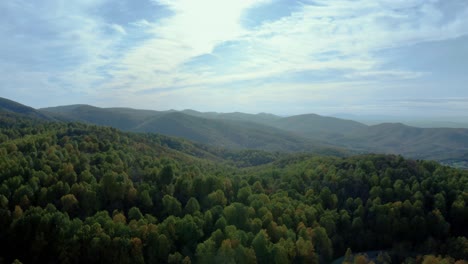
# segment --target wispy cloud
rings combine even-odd
[[[120,25],[116,24],[111,24],[110,27],[117,32],[123,35],[126,35],[127,33],[125,29]]]
[[[117,3],[108,0],[69,2],[50,0],[35,2],[20,0],[0,2],[3,15],[0,19],[0,71],[0,92],[6,96],[28,96],[32,99],[37,96],[32,90],[71,94],[65,103],[94,98],[110,98],[102,104],[121,103],[138,108],[138,100],[149,102],[166,98],[163,105],[168,108],[189,108],[191,100],[202,100],[209,106],[234,102],[247,108],[263,95],[265,111],[272,111],[274,104],[283,104],[285,110],[296,102],[301,102],[301,109],[308,107],[306,100],[326,105],[335,102],[330,93],[339,89],[346,91],[350,86],[356,94],[368,94],[365,100],[373,100],[371,90],[375,89],[374,96],[385,87],[401,92],[411,85],[415,87],[430,83],[438,71],[437,65],[420,69],[384,53],[389,50],[408,49],[416,45],[437,41],[450,41],[468,36],[468,3],[463,0],[442,1],[434,0],[347,0],[325,1],[254,0],[250,1],[226,0],[125,0]],[[366,104],[350,93],[344,93],[356,103]],[[47,97],[42,106],[53,104],[57,99]],[[459,48],[459,53],[467,53],[466,49]],[[432,89],[442,89],[431,85]]]
[[[244,11],[253,6],[237,1],[228,2],[212,1],[195,2],[183,1],[160,1],[176,12],[174,16],[157,22],[152,25],[153,32],[157,37],[130,51],[121,62],[127,71],[147,76],[131,90],[158,87],[221,84],[241,80],[248,80],[300,71],[324,69],[348,69],[352,71],[346,77],[380,76],[397,79],[419,78],[423,73],[397,69],[380,69],[384,61],[376,53],[384,49],[404,46],[427,41],[455,38],[468,32],[467,19],[463,17],[463,12],[449,21],[443,22],[444,15],[435,1],[315,1],[311,4],[305,4],[297,11],[276,21],[265,23],[256,28],[246,29],[241,27],[240,19]],[[209,62],[188,68],[180,67],[185,63],[202,54],[214,54],[222,63],[213,65]],[[232,41],[235,48],[223,53],[215,50],[216,46]],[[117,84],[123,80],[116,80]]]

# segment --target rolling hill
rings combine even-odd
[[[142,132],[150,132],[181,137],[198,142],[229,148],[239,149],[243,148],[260,149],[275,151],[281,150],[286,151],[303,151],[316,149],[318,147],[325,147],[323,144],[302,138],[289,132],[264,125],[250,122],[229,120],[213,119],[204,118],[187,115],[180,112],[174,112],[161,115],[149,120],[134,128],[133,131]]]
[[[247,150],[230,152],[181,139],[150,133],[127,133],[114,128],[74,122],[37,122],[32,118],[12,112],[0,111],[0,239],[0,263],[276,263],[316,263],[332,263],[333,259],[344,255],[350,258],[351,247],[356,253],[383,249],[377,259],[397,259],[396,263],[416,263],[413,258],[433,259],[432,263],[443,263],[440,256],[446,256],[446,263],[454,263],[454,259],[466,259],[467,228],[466,183],[468,172],[442,166],[436,162],[407,160],[398,155],[359,155],[343,158],[318,156],[311,154],[270,153]],[[173,118],[187,124],[186,114],[170,113],[150,122]],[[355,256],[355,263],[368,263],[365,257]],[[418,254],[431,254],[435,256],[423,256]]]
[[[238,112],[228,113],[206,112],[199,112],[191,109],[188,109],[181,111],[182,113],[198,117],[213,119],[231,120],[242,121],[265,124],[266,125],[270,125],[276,121],[281,119],[282,117],[271,114],[265,113],[251,114]]]
[[[77,121],[95,124],[105,126],[109,126],[128,131],[137,126],[142,122],[149,118],[161,114],[161,112],[148,110],[138,110],[126,108],[101,108],[88,105],[70,105],[68,106],[63,106],[46,108],[40,109],[41,112],[53,115],[58,119],[70,121]]]
[[[102,108],[86,105],[77,105],[54,107],[37,110],[2,98],[0,106],[3,111],[14,112],[47,120],[76,121],[105,126],[110,126],[127,131],[157,133],[185,138],[197,142],[228,149],[253,149],[271,151],[304,152],[326,153],[332,155],[343,155],[351,153],[386,153],[403,155],[410,158],[435,160],[448,164],[466,164],[460,166],[465,168],[468,161],[468,129],[454,128],[420,128],[408,126],[400,123],[387,123],[369,126],[355,121],[309,114],[286,117],[282,117],[269,114],[223,113],[209,112],[205,113],[192,110],[176,111],[172,110],[168,111],[139,110],[126,108]]]
[[[367,128],[367,126],[361,123],[355,121],[342,119],[331,117],[327,117],[314,114],[305,114],[303,115],[299,115],[278,119],[271,123],[272,126],[285,130],[293,132],[305,137],[329,141],[333,142],[349,133]]]
[[[364,149],[368,151],[375,152],[399,154],[418,159],[433,159],[441,161],[448,160],[468,160],[468,129],[452,128],[418,128],[405,125],[398,123],[386,123],[372,126],[350,132],[338,143],[340,146],[360,149]]]
[[[33,108],[5,98],[0,97],[0,112],[18,114],[25,117],[35,118],[43,120],[53,120],[55,119],[51,116],[47,114],[37,110]]]
[[[262,124],[259,120],[270,121],[281,118],[273,115],[264,114],[254,115],[239,113],[222,114],[212,113],[203,113],[191,110],[185,110],[180,112],[172,111],[162,111],[140,110],[125,108],[102,108],[86,105],[74,105],[40,109],[45,113],[55,114],[58,118],[118,128],[126,131],[139,132],[159,133],[165,135],[185,138],[193,141],[223,148],[238,149],[255,149],[271,151],[302,152],[310,152],[337,155],[342,156],[347,151],[313,139],[307,139],[292,132]]]

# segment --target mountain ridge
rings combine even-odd
[[[54,120],[65,121],[78,121],[97,125],[114,127],[126,131],[149,133],[157,133],[185,138],[197,142],[223,148],[240,149],[256,149],[270,151],[303,152],[325,151],[335,155],[343,155],[343,153],[376,153],[399,154],[407,157],[419,159],[431,159],[448,164],[468,163],[468,129],[459,128],[419,128],[400,123],[383,123],[375,125],[367,125],[356,121],[310,114],[282,117],[267,113],[251,114],[237,112],[229,113],[201,112],[189,109],[180,111],[170,110],[166,111],[144,110],[120,107],[108,108],[101,108],[82,104],[78,105],[63,106],[28,110],[38,112],[45,116],[53,116]]]
[[[11,113],[14,113],[22,115],[26,117],[37,118],[47,120],[54,120],[54,118],[35,109],[31,107],[22,104],[15,101],[0,97],[0,111]]]

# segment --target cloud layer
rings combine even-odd
[[[128,106],[138,108],[167,109],[195,108],[201,110],[263,112],[286,114],[313,112],[325,114],[347,111],[358,113],[382,113],[400,112],[399,106],[414,114],[426,113],[421,106],[433,103],[439,113],[455,114],[468,109],[450,100],[445,104],[440,103],[439,98],[468,97],[467,78],[459,68],[468,67],[468,2],[461,0],[359,0],[315,1],[257,0],[248,1],[228,0],[169,0],[107,1],[71,1],[49,0],[37,2],[17,0],[0,2],[0,8],[5,15],[0,17],[0,73],[0,95],[38,107],[74,103],[88,103],[103,106]],[[391,105],[382,103],[382,99],[394,100]],[[422,103],[406,104],[420,99]]]

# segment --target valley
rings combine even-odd
[[[255,149],[271,151],[306,152],[340,155],[362,153],[377,153],[398,154],[409,158],[418,159],[436,160],[445,164],[453,164],[461,168],[468,168],[463,164],[468,158],[468,129],[458,128],[421,128],[408,126],[400,123],[386,123],[369,126],[355,121],[309,114],[286,117],[282,117],[269,114],[221,113],[203,113],[191,110],[177,111],[157,111],[111,108],[100,108],[84,105],[76,105],[41,109],[37,112],[63,120],[76,121],[99,125],[110,126],[127,131],[160,133],[166,135],[180,137],[202,143],[225,148],[244,149]]]
[[[298,131],[335,131],[338,125],[347,126],[349,130],[375,130],[358,123],[314,116],[307,117],[321,120],[323,127],[319,129],[286,118],[290,132],[280,131],[280,119],[257,122],[208,117],[204,118],[172,111],[164,114],[137,110],[93,110],[103,114],[80,115],[81,121],[71,121],[71,115],[40,111],[8,101],[0,107],[0,229],[0,261],[32,263],[100,263],[105,262],[128,263],[326,263],[343,256],[344,261],[359,261],[369,264],[372,258],[383,263],[412,263],[419,259],[435,261],[463,261],[468,255],[466,223],[468,219],[467,202],[468,171],[444,166],[435,161],[405,159],[401,155],[383,154],[360,154],[302,138],[303,142],[292,140]],[[386,141],[388,145],[403,135],[414,138],[420,135],[420,129],[391,125],[379,131],[391,131],[395,137]],[[199,142],[187,140],[189,134],[181,134],[176,137],[153,133],[165,129],[168,134],[180,130],[193,133],[199,128]],[[244,133],[268,136],[259,141],[243,141],[231,136]],[[243,124],[242,129],[230,131],[233,135],[216,138],[222,130],[235,125]],[[354,252],[374,252],[386,248],[384,253],[350,255]],[[225,148],[218,142],[228,140],[238,143]],[[129,131],[138,127],[145,132],[124,132],[110,125]],[[305,141],[311,146],[297,150],[291,146],[301,146]],[[90,120],[105,122],[104,126],[93,125]],[[181,125],[170,127],[173,120],[180,120]],[[275,122],[274,129],[269,129],[265,122]],[[147,130],[164,124],[165,128],[153,131]],[[218,141],[202,144],[212,136]],[[346,137],[330,135],[327,140]]]

